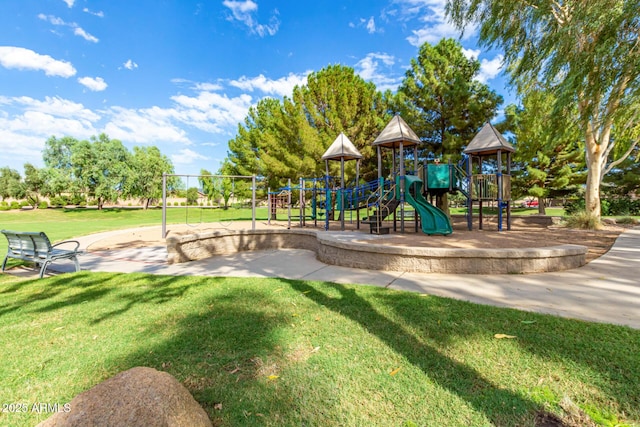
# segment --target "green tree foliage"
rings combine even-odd
[[[125,192],[127,178],[130,174],[131,155],[119,140],[111,139],[104,133],[96,137],[92,137],[88,140],[79,141],[73,148],[72,157],[73,173],[78,179],[81,188],[83,192],[96,200],[98,209],[102,209],[104,203],[109,201],[113,202],[117,201],[120,194]]]
[[[40,196],[45,186],[45,179],[42,170],[27,162],[24,166],[24,171],[25,175],[24,180],[27,199],[30,205],[35,208],[40,203]]]
[[[588,2],[576,0],[542,0],[533,2],[526,0],[495,1],[491,0],[448,0],[447,11],[459,28],[471,23],[480,25],[480,40],[484,45],[504,50],[506,63],[514,81],[521,89],[538,81],[556,91],[556,114],[576,109],[584,141],[587,170],[585,205],[587,212],[598,219],[601,215],[600,186],[605,174],[622,162],[639,142],[638,128],[640,121],[640,31],[640,0],[605,0]]]
[[[434,46],[426,42],[421,46],[417,58],[411,59],[411,65],[399,89],[398,106],[403,116],[426,145],[423,151],[431,152],[437,157],[443,156],[447,160],[460,158],[463,146],[469,142],[483,125],[495,116],[497,108],[504,100],[487,86],[476,79],[480,70],[480,61],[466,58],[459,43],[452,39],[444,39]]]
[[[197,188],[195,187],[191,187],[187,189],[186,193],[187,205],[191,206],[196,205],[199,197],[199,193]]]
[[[217,193],[216,185],[215,180],[212,173],[205,169],[201,169],[200,174],[201,175],[198,179],[203,192],[206,196],[208,201],[210,201],[214,199]]]
[[[291,98],[285,97],[282,102],[274,99],[262,99],[249,113],[243,124],[239,125],[238,134],[229,143],[227,174],[240,175],[256,175],[264,177],[269,187],[274,188],[285,185],[288,179],[296,181],[298,177],[316,177],[324,175],[324,164],[321,160],[322,155],[340,133],[344,132],[367,159],[361,169],[365,176],[375,177],[376,161],[371,144],[390,118],[387,99],[371,83],[367,83],[349,67],[334,65],[309,75],[307,84],[295,88]],[[355,165],[348,164],[347,174],[354,176]]]
[[[125,169],[127,173],[124,187],[123,196],[138,198],[143,202],[144,209],[148,209],[149,205],[153,202],[159,200],[162,196],[162,184],[163,174],[174,174],[174,169],[172,163],[169,158],[162,154],[156,146],[146,147],[134,146],[133,153],[128,159],[125,155],[124,159],[129,161],[128,168]],[[173,182],[177,180],[177,177],[167,177],[167,187],[171,187]]]
[[[25,189],[19,172],[8,167],[2,167],[0,170],[0,196],[3,200],[10,197],[17,198],[21,198],[25,193]]]
[[[73,192],[78,191],[78,183],[74,175],[72,155],[79,141],[73,137],[67,136],[59,139],[52,136],[45,143],[45,148],[43,152],[43,159],[45,167],[42,172],[45,183],[43,190],[43,195],[51,197],[57,196],[65,192]]]
[[[552,197],[563,197],[575,192],[579,183],[584,183],[584,147],[580,138],[580,131],[576,124],[575,115],[557,116],[553,111],[555,100],[552,93],[540,89],[530,91],[523,97],[522,106],[510,105],[505,108],[505,121],[499,125],[500,130],[511,132],[516,150],[513,159],[518,166],[514,168],[512,185],[515,193],[536,197],[539,202],[539,214],[545,214],[545,199]]]
[[[603,186],[604,192],[611,198],[637,199],[640,195],[640,148],[636,147],[628,158],[620,164],[606,177]]]

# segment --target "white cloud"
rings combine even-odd
[[[8,105],[17,107],[26,111],[34,111],[60,117],[70,118],[84,122],[93,123],[99,121],[101,116],[86,108],[81,104],[58,97],[46,97],[42,101],[29,97],[24,96],[11,98],[0,96],[0,105]]]
[[[504,58],[503,55],[497,55],[496,57],[490,60],[484,59],[481,60],[481,64],[480,71],[476,79],[484,83],[494,78],[501,72]]]
[[[80,27],[74,27],[74,34],[78,36],[82,37],[86,40],[94,43],[98,43],[99,39],[92,35],[88,33],[83,29]]]
[[[90,10],[89,9],[85,7],[83,10],[83,12],[96,16],[102,18],[104,17],[104,12],[102,11],[95,12]]]
[[[92,35],[88,33],[75,22],[69,23],[66,22],[60,18],[52,15],[45,15],[41,13],[38,16],[39,19],[50,22],[52,25],[59,26],[64,26],[72,28],[75,35],[82,37],[86,40],[94,43],[98,43],[99,39]]]
[[[230,16],[228,20],[233,21],[239,21],[248,27],[251,33],[258,34],[261,38],[268,34],[269,35],[275,35],[279,28],[280,23],[277,17],[279,11],[275,10],[269,21],[269,24],[262,24],[258,23],[254,16],[258,10],[258,4],[251,0],[223,0],[223,6],[227,7],[231,12],[232,16]]]
[[[177,103],[177,108],[172,111],[172,117],[186,124],[211,133],[221,133],[227,127],[236,125],[244,119],[252,103],[252,97],[246,94],[231,98],[226,95],[222,95],[212,92],[202,91],[196,97],[192,97],[185,95],[177,95],[170,98]]]
[[[217,91],[223,89],[223,86],[219,84],[211,83],[196,83],[195,87],[193,87],[197,90],[206,91]]]
[[[411,45],[418,47],[427,42],[434,44],[444,38],[457,38],[462,34],[448,20],[446,16],[446,0],[395,0],[393,3],[398,5],[398,9],[385,12],[390,16],[396,16],[397,19],[406,21],[418,18],[422,23],[422,28],[412,31],[413,35],[406,38]],[[471,36],[475,31],[475,27],[469,27],[464,34],[465,39]]]
[[[178,164],[189,164],[193,163],[198,160],[209,160],[209,158],[192,150],[186,148],[181,150],[180,150],[178,154],[171,155],[171,159],[173,163]]]
[[[138,64],[134,62],[130,59],[128,59],[123,65],[126,69],[131,70],[135,68],[138,68]]]
[[[377,89],[383,91],[388,89],[395,90],[401,81],[402,77],[395,78],[381,72],[380,69],[383,66],[390,67],[395,64],[395,58],[390,55],[382,53],[369,53],[366,57],[357,62],[355,68],[356,72],[365,80],[373,82],[376,85]]]
[[[48,55],[41,55],[29,49],[19,47],[7,46],[0,46],[0,64],[6,68],[24,69],[31,70],[37,70],[44,71],[47,76],[56,76],[68,78],[76,74],[76,70],[69,62],[57,60]]]
[[[69,8],[72,8],[75,2],[75,0],[61,0],[65,3],[66,3]]]
[[[258,76],[250,78],[243,76],[237,80],[232,80],[229,84],[232,86],[243,90],[250,91],[258,90],[270,95],[287,96],[291,96],[292,93],[295,86],[300,86],[306,84],[308,74],[310,74],[310,70],[305,73],[298,75],[291,73],[287,76],[276,80],[272,80],[267,78],[261,74]]]
[[[78,82],[86,87],[92,91],[104,91],[108,86],[106,82],[100,77],[93,78],[89,77],[82,77],[78,78]]]
[[[367,22],[366,27],[368,32],[371,34],[376,32],[376,26],[375,21],[373,17],[371,17]]]
[[[479,56],[481,52],[478,48],[477,50],[472,49],[468,49],[462,48],[462,52],[464,56],[468,59],[478,59]]]
[[[108,116],[108,122],[103,129],[110,137],[131,143],[156,144],[159,142],[175,142],[189,144],[191,143],[187,137],[185,131],[176,126],[171,122],[172,110],[163,109],[158,107],[154,107],[138,110],[119,107],[113,107],[104,113]]]

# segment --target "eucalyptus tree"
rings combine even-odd
[[[399,89],[399,107],[404,117],[424,143],[423,151],[430,152],[437,157],[442,156],[455,159],[461,156],[463,146],[469,142],[483,125],[495,116],[498,106],[503,102],[503,98],[477,79],[481,66],[477,59],[469,59],[463,53],[461,44],[452,39],[443,39],[434,46],[425,42],[420,48],[417,58],[411,59],[411,64]]]
[[[580,137],[580,131],[576,123],[575,115],[558,116],[553,113],[554,97],[550,92],[540,89],[532,89],[523,96],[522,106],[510,105],[505,108],[505,121],[499,125],[500,131],[507,131],[513,135],[515,148],[514,161],[517,166],[513,172],[514,178],[512,183],[515,193],[519,188],[523,194],[537,198],[539,213],[545,214],[545,199],[554,196],[565,195],[569,192],[575,192],[578,184],[584,182],[584,145]]]
[[[503,49],[505,62],[514,81],[520,88],[538,80],[556,91],[556,114],[562,114],[574,108],[578,111],[578,120],[584,140],[587,171],[585,205],[587,212],[598,219],[601,215],[600,188],[604,176],[632,153],[640,138],[640,45],[640,0],[603,0],[589,2],[574,0],[448,0],[447,13],[461,30],[468,24],[479,25],[480,39],[485,46]]]

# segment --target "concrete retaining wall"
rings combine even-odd
[[[168,263],[177,263],[246,251],[292,248],[315,251],[319,260],[327,264],[374,270],[400,271],[432,273],[479,274],[511,274],[558,271],[580,267],[586,263],[587,247],[575,245],[564,245],[540,248],[498,249],[467,249],[389,246],[384,244],[355,242],[345,239],[344,235],[311,230],[258,230],[254,231],[220,231],[167,238]]]

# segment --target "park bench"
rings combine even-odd
[[[39,277],[42,278],[47,267],[54,261],[64,259],[74,260],[76,272],[81,270],[77,257],[81,253],[79,250],[80,242],[73,240],[65,241],[52,245],[47,235],[43,232],[26,232],[2,230],[8,241],[8,247],[7,254],[2,264],[2,271],[4,272],[8,258],[18,259],[34,263],[41,266],[40,268]],[[66,244],[76,245],[71,249],[60,248],[60,246]]]

